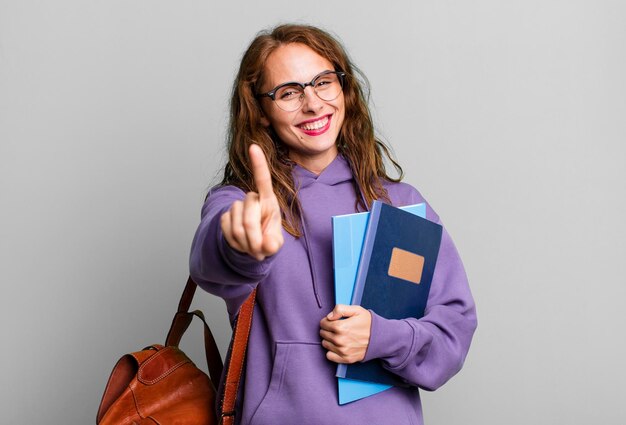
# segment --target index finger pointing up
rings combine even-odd
[[[251,144],[249,151],[251,162],[253,176],[259,195],[261,199],[275,196],[274,195],[270,172],[265,155],[259,146],[255,144]]]

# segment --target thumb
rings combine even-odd
[[[334,307],[334,309],[326,316],[328,320],[338,320],[347,317],[351,317],[358,314],[358,306],[354,306],[339,304]]]

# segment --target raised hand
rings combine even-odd
[[[331,312],[320,321],[320,335],[322,338],[322,345],[327,351],[326,356],[328,360],[338,363],[344,363],[349,364],[364,360],[369,345],[371,326],[371,313],[362,307],[357,305],[346,305],[338,304]]]
[[[266,257],[275,254],[281,247],[284,241],[282,231],[280,208],[272,186],[271,176],[264,153],[258,145],[252,144],[249,149],[253,176],[258,192],[248,192],[243,201],[234,201],[230,209],[221,216],[221,226],[225,239],[231,247],[241,252],[246,253],[260,261]]]

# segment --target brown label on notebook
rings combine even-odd
[[[388,271],[388,275],[397,278],[405,280],[416,284],[420,284],[424,265],[424,257],[411,252],[394,247],[392,251],[390,263]]]

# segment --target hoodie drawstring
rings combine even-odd
[[[321,310],[322,306],[318,291],[317,285],[316,272],[317,268],[316,268],[314,263],[314,259],[307,235],[307,229],[304,218],[302,216],[301,220],[303,236],[306,246],[306,250],[309,261],[310,268],[312,281],[313,290],[317,304]]]

